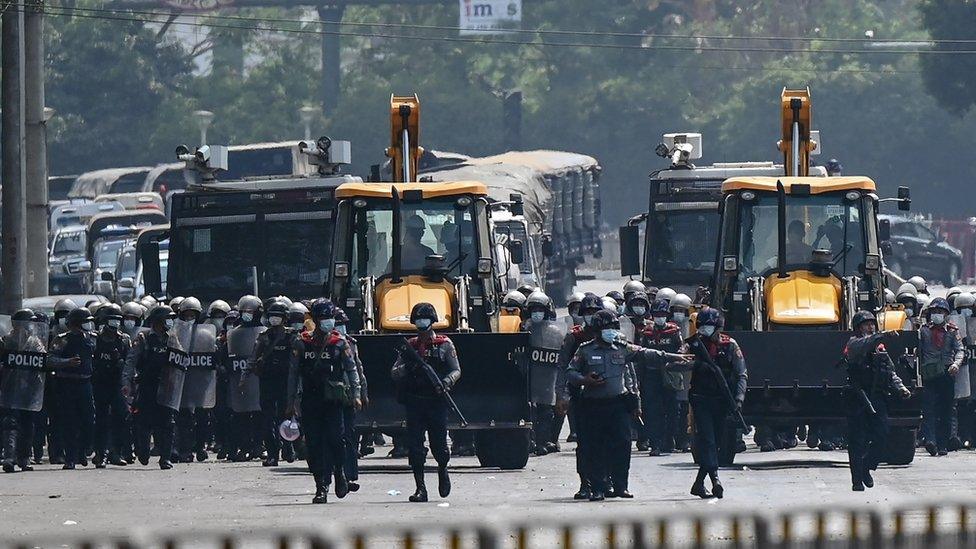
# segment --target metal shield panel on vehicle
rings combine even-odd
[[[565,323],[558,321],[546,321],[538,323],[529,322],[530,345],[528,353],[529,375],[529,392],[531,403],[554,405],[556,400],[556,390],[555,386],[558,375],[560,350],[568,330]]]
[[[227,366],[229,371],[227,387],[229,404],[232,410],[238,413],[244,413],[260,411],[260,385],[258,376],[250,372],[250,363],[258,336],[266,329],[262,326],[236,327],[227,332],[228,362]]]
[[[189,355],[189,362],[183,389],[181,404],[181,409],[211,408],[215,407],[216,393],[216,327],[209,324],[195,324],[189,333],[187,341],[181,342]]]
[[[176,320],[172,329],[167,332],[167,361],[160,374],[159,386],[157,392],[157,404],[179,412],[189,360],[189,356],[185,349],[185,344],[188,340],[193,327],[193,322]]]
[[[518,350],[529,348],[529,333],[447,333],[455,345],[461,367],[461,380],[451,393],[472,427],[486,426],[491,422],[511,424],[529,420],[528,376],[517,360]],[[408,334],[398,335],[356,335],[360,355],[369,385],[370,406],[357,415],[357,424],[397,427],[405,426],[404,407],[396,399],[396,388],[391,376],[391,369],[396,359],[396,348]],[[453,426],[457,424],[457,417],[448,417]]]
[[[2,336],[3,347],[0,356],[0,407],[19,410],[38,411],[42,409],[46,374],[44,368],[46,364],[49,327],[46,323],[29,321],[10,321],[9,332]]]

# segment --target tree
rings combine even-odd
[[[921,64],[923,77],[927,91],[946,109],[957,114],[964,113],[976,103],[976,54],[924,55]],[[924,26],[933,40],[976,40],[976,0],[922,0],[918,6]],[[956,42],[939,42],[934,47],[935,51],[976,51],[976,43]]]

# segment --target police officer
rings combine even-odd
[[[552,427],[554,419],[556,399],[556,384],[559,368],[558,355],[566,331],[565,324],[559,323],[550,318],[552,305],[550,297],[539,290],[529,295],[525,302],[526,319],[522,326],[522,330],[530,333],[531,350],[528,363],[530,386],[529,391],[532,414],[533,430],[532,450],[539,456],[557,451],[557,446]]]
[[[231,308],[227,302],[222,300],[215,300],[208,305],[206,321],[215,327],[218,333],[224,330],[224,320],[231,310]]]
[[[907,318],[907,323],[902,329],[909,330],[917,329],[920,325],[920,309],[917,297],[918,292],[915,286],[909,283],[905,283],[900,286],[896,295],[896,302],[902,305]]]
[[[316,484],[316,492],[312,503],[326,503],[331,482],[335,478],[335,494],[341,499],[350,491],[343,467],[344,450],[342,406],[350,400],[355,407],[361,406],[358,377],[353,356],[346,339],[335,329],[335,306],[329,299],[318,299],[312,305],[311,312],[315,325],[314,331],[304,333],[295,340],[289,379],[289,415],[300,413],[307,446],[307,462]]]
[[[595,338],[599,333],[589,325],[595,313],[603,309],[600,298],[591,292],[582,298],[578,314],[581,323],[573,326],[565,338],[560,353],[560,374],[557,380],[557,389],[558,393],[556,422],[554,426],[554,436],[557,440],[563,424],[563,418],[569,417],[570,437],[567,442],[577,441],[576,431],[578,424],[578,416],[575,404],[579,396],[579,388],[568,383],[568,366],[582,344]],[[591,490],[587,473],[588,467],[586,461],[588,455],[576,448],[576,461],[577,471],[580,478],[580,488],[573,498],[578,500],[589,499]]]
[[[94,392],[95,413],[94,464],[96,468],[105,468],[106,459],[113,465],[124,466],[128,464],[122,457],[128,453],[127,446],[131,445],[129,434],[128,411],[122,393],[122,373],[131,344],[129,336],[121,330],[123,318],[122,310],[117,304],[107,304],[98,311],[103,320],[103,325],[96,340],[92,380]]]
[[[137,334],[127,358],[123,378],[123,394],[133,412],[136,452],[137,458],[142,465],[148,465],[150,458],[150,438],[159,450],[159,467],[164,470],[172,469],[171,460],[175,425],[174,418],[176,412],[158,403],[157,397],[164,368],[168,367],[169,330],[173,328],[176,316],[171,307],[164,304],[158,304],[148,313],[146,323],[150,330]]]
[[[567,299],[567,308],[568,314],[572,321],[572,325],[581,325],[583,322],[582,317],[579,311],[581,303],[586,294],[579,292],[575,292]]]
[[[567,369],[568,383],[580,389],[579,397],[574,403],[578,408],[577,417],[581,450],[586,454],[586,476],[591,487],[590,501],[602,501],[611,487],[615,497],[632,498],[628,490],[630,459],[630,418],[640,416],[639,399],[630,397],[636,394],[636,380],[631,377],[630,362],[639,363],[668,360],[681,362],[686,360],[684,356],[628,344],[620,339],[618,319],[612,311],[603,310],[595,313],[590,321],[590,327],[600,336],[579,346]],[[613,486],[606,486],[608,477]]]
[[[61,432],[59,421],[61,414],[58,406],[56,393],[58,380],[56,371],[50,371],[45,386],[44,404],[43,408],[36,417],[35,446],[35,456],[41,456],[45,437],[48,442],[48,448],[49,460],[51,464],[64,464],[64,449],[61,440]],[[69,298],[62,298],[56,302],[52,319],[52,327],[49,333],[49,348],[55,337],[68,331],[67,322],[67,315],[79,306]]]
[[[177,421],[177,443],[179,462],[192,463],[194,458],[200,463],[210,458],[205,448],[211,437],[212,410],[206,406],[211,405],[207,398],[207,393],[214,397],[216,392],[215,383],[216,365],[211,362],[208,367],[206,359],[212,359],[216,349],[215,335],[217,330],[203,323],[203,306],[198,298],[190,296],[180,302],[178,315],[181,320],[192,324],[192,329],[184,351],[193,354],[195,360],[203,360],[202,364],[195,361],[186,373]]]
[[[276,467],[280,456],[289,462],[294,461],[294,449],[290,442],[281,440],[277,428],[286,418],[285,413],[288,403],[288,374],[294,346],[295,333],[286,327],[289,307],[281,301],[270,304],[264,316],[268,320],[269,328],[258,336],[251,368],[260,377],[260,396],[266,457],[262,465],[266,467]]]
[[[239,322],[239,311],[229,309],[225,315],[222,310],[214,311],[211,303],[208,321],[217,326],[217,352],[216,356],[217,370],[217,381],[215,405],[213,412],[213,448],[216,453],[216,460],[225,460],[233,448],[231,418],[232,414],[228,397],[229,369],[228,363],[229,359],[227,340],[227,332]]]
[[[289,308],[289,315],[288,320],[290,328],[297,334],[298,334],[307,329],[305,323],[309,310],[302,302],[294,302]]]
[[[744,357],[736,341],[722,332],[724,319],[720,311],[708,307],[697,314],[697,333],[687,340],[683,350],[692,352],[696,358],[690,365],[692,374],[689,397],[695,424],[695,446],[698,454],[699,470],[690,493],[703,499],[712,497],[723,498],[724,489],[718,476],[718,447],[720,438],[726,427],[726,418],[731,412],[728,396],[732,397],[736,409],[740,409],[745,398],[747,383],[747,371]],[[707,475],[713,484],[711,493],[704,487],[704,480]],[[670,364],[668,368],[687,369],[689,365]],[[715,366],[721,371],[716,373]]]
[[[923,277],[915,275],[909,278],[906,282],[911,284],[915,287],[918,294],[930,295],[927,286],[927,281]]]
[[[605,297],[608,297],[614,300],[616,307],[615,311],[618,316],[625,314],[626,304],[626,300],[622,292],[615,290],[611,290],[613,291],[608,292]]]
[[[336,331],[344,337],[348,345],[356,366],[360,397],[360,403],[358,407],[352,402],[346,402],[343,408],[343,432],[344,454],[343,466],[350,492],[356,492],[360,487],[358,483],[359,475],[358,463],[359,451],[357,443],[356,426],[356,412],[360,409],[368,406],[368,387],[363,364],[359,357],[358,348],[358,342],[348,334],[347,327],[350,319],[343,309],[337,307],[335,315],[336,319]],[[368,440],[368,436],[364,433],[363,440]]]
[[[122,321],[121,326],[121,331],[130,337],[130,341],[134,339],[141,326],[146,310],[139,302],[131,301],[124,304],[121,308]]]
[[[630,303],[632,296],[635,292],[642,292],[646,294],[646,289],[643,283],[639,281],[635,280],[628,280],[623,287],[623,294],[625,302]]]
[[[641,333],[647,327],[650,316],[650,301],[641,283],[634,281],[629,281],[625,286],[624,296],[626,300],[625,309],[625,317],[634,328],[634,342],[640,344]],[[648,418],[644,418],[643,422],[635,421],[635,428],[638,451],[648,451],[650,447],[647,425]],[[645,397],[639,369],[635,369],[642,400]],[[628,285],[633,283],[639,284],[641,288],[628,292]]]
[[[59,420],[61,439],[64,446],[65,460],[63,469],[74,469],[77,463],[87,467],[87,455],[94,425],[94,400],[92,382],[93,367],[96,339],[94,320],[88,309],[77,308],[68,313],[67,320],[68,331],[56,337],[52,344],[49,362],[54,368],[60,368],[55,393],[60,416]],[[80,360],[75,367],[66,368],[76,356]]]
[[[236,366],[228,379],[229,403],[231,408],[230,421],[232,449],[228,454],[228,459],[237,462],[247,461],[257,458],[261,455],[264,438],[263,422],[260,407],[260,377],[250,370],[251,361],[258,336],[263,327],[263,303],[257,296],[245,295],[239,299],[237,308],[240,314],[240,320],[234,328],[228,332],[228,352],[236,358]],[[233,348],[239,340],[242,348]],[[242,364],[247,367],[243,370],[238,367]]]
[[[650,443],[649,456],[657,456],[670,453],[674,448],[679,418],[679,406],[676,392],[682,388],[682,378],[680,373],[671,372],[651,362],[639,370],[642,401],[645,407],[646,437]],[[658,298],[651,307],[650,313],[652,322],[647,325],[641,333],[637,342],[642,346],[670,353],[676,353],[680,350],[683,340],[679,326],[670,320],[671,312],[667,302]]]
[[[932,455],[945,456],[948,451],[951,418],[954,412],[955,383],[954,378],[958,374],[964,358],[964,351],[961,337],[958,328],[947,320],[951,310],[946,300],[942,298],[936,298],[931,301],[926,311],[927,322],[920,328],[920,370],[925,389],[923,393],[924,412],[923,419],[927,426],[925,448]]]
[[[5,473],[14,473],[15,465],[23,471],[33,470],[29,460],[34,434],[35,414],[41,410],[43,403],[45,376],[41,370],[44,358],[36,355],[30,358],[43,361],[33,365],[10,363],[10,352],[45,353],[47,348],[47,335],[41,331],[34,333],[34,326],[43,329],[48,327],[37,322],[38,318],[31,309],[20,309],[11,316],[12,330],[0,343],[0,347],[5,351],[0,368],[0,440],[2,444],[2,467]]]
[[[853,490],[859,491],[875,486],[871,472],[877,469],[886,447],[888,421],[886,397],[890,391],[906,399],[912,395],[898,376],[882,342],[885,334],[879,333],[875,316],[870,311],[859,311],[854,315],[853,324],[855,334],[845,346],[844,353],[848,368],[848,383],[846,390],[848,432],[847,430],[848,452]]]
[[[416,492],[408,498],[412,502],[427,502],[428,496],[424,476],[424,464],[426,460],[426,450],[424,446],[424,435],[428,437],[431,453],[438,464],[438,489],[440,496],[445,498],[450,494],[451,484],[447,469],[450,457],[447,444],[448,405],[438,386],[433,385],[422,366],[406,359],[401,352],[391,371],[394,381],[398,384],[402,402],[406,408],[407,436],[409,451],[409,461],[416,483]],[[410,320],[419,333],[407,342],[433,370],[440,379],[445,390],[450,390],[459,381],[461,374],[460,365],[453,343],[448,337],[435,334],[433,326],[438,320],[437,312],[431,303],[416,303],[411,312]]]

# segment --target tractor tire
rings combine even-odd
[[[475,439],[476,455],[479,461],[480,466],[485,468],[490,467],[495,467],[497,464],[497,458],[495,454],[495,450],[496,446],[492,431],[477,431],[475,435]]]
[[[526,429],[497,429],[478,432],[476,436],[476,454],[482,467],[497,467],[504,470],[511,470],[522,469],[527,465],[530,447],[530,431]]]
[[[913,462],[916,449],[915,445],[916,441],[916,429],[907,427],[893,427],[888,434],[886,453],[885,451],[884,462],[890,465],[907,465]]]

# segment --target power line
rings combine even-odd
[[[454,43],[466,43],[482,45],[503,45],[566,48],[587,48],[646,51],[680,51],[697,53],[712,52],[746,53],[825,54],[841,54],[850,55],[873,54],[903,55],[910,54],[937,55],[976,55],[976,50],[904,50],[898,51],[868,50],[807,49],[744,47],[657,45],[639,45],[592,43],[549,42],[434,36],[410,35],[393,35],[387,34],[324,30],[285,28],[266,26],[247,26],[231,25],[208,22],[172,21],[120,16],[98,15],[75,13],[80,9],[60,7],[46,8],[46,14],[100,20],[108,20],[228,29],[242,31],[254,31],[311,35],[328,35],[422,41],[436,41]]]
[[[833,37],[767,36],[705,35],[689,35],[650,33],[634,33],[553,29],[506,29],[505,32],[512,34],[607,37],[618,38],[706,40],[780,41],[799,42],[870,43],[909,43],[914,42],[930,44],[976,44],[976,39],[930,39],[853,37],[849,38]],[[226,14],[204,14],[188,13],[185,15],[228,21],[241,21],[245,22],[338,25],[356,27],[400,28],[422,30],[461,31],[470,30],[459,26],[428,25],[401,23],[380,23],[314,20],[287,18],[252,17]],[[102,13],[149,15],[158,17],[160,12],[131,9],[74,7],[64,9]]]

